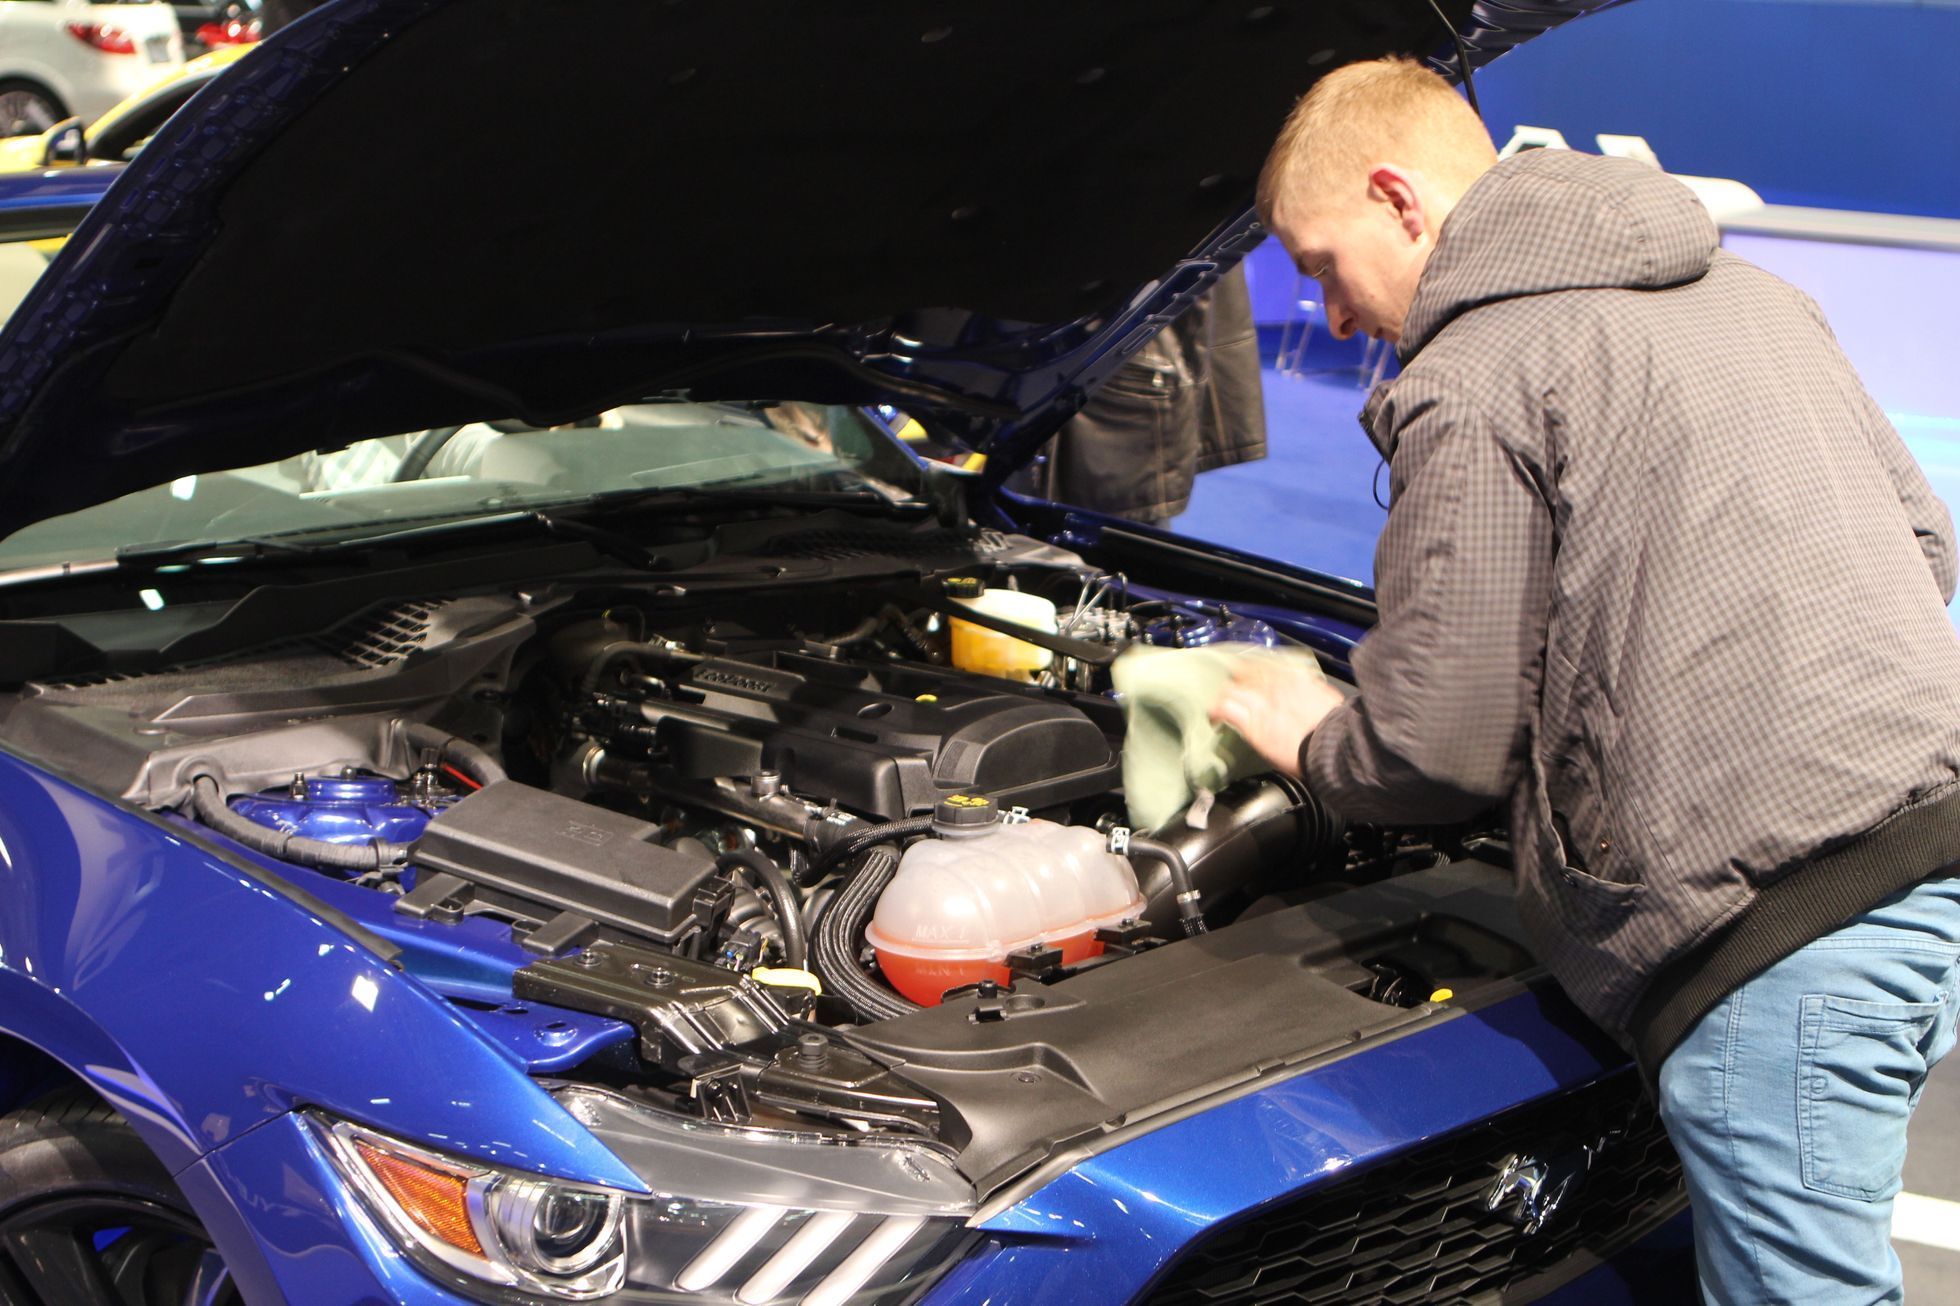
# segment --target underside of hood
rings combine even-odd
[[[1052,429],[1095,383],[1257,240],[1246,206],[1266,146],[1294,100],[1322,70],[1391,51],[1433,52],[1445,37],[1427,0],[1294,0],[1265,4],[1138,0],[1111,7],[1013,0],[832,5],[780,0],[339,0],[275,36],[196,97],[122,175],[0,335],[0,531],[194,471],[250,464],[374,435],[507,415],[544,424],[659,395],[895,402],[1004,448]],[[1539,26],[1598,4],[1537,4]],[[1472,27],[1471,3],[1445,2],[1450,20]]]

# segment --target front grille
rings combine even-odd
[[[1553,1269],[1577,1252],[1604,1253],[1680,1209],[1686,1200],[1679,1162],[1634,1074],[1625,1073],[1569,1094],[1513,1110],[1423,1146],[1204,1239],[1177,1264],[1146,1299],[1154,1306],[1215,1306],[1219,1303],[1396,1303],[1457,1301],[1499,1291]],[[1608,1140],[1579,1185],[1534,1235],[1486,1209],[1486,1200],[1508,1157],[1521,1153],[1549,1162],[1603,1138]]]

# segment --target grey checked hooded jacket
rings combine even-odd
[[[1960,644],[1943,608],[1956,584],[1952,521],[1805,295],[1719,248],[1711,220],[1687,189],[1644,164],[1540,150],[1501,163],[1475,184],[1446,221],[1403,328],[1403,375],[1373,394],[1362,420],[1391,466],[1392,509],[1375,558],[1380,619],[1354,658],[1361,693],[1311,734],[1302,756],[1313,789],[1350,818],[1401,823],[1458,820],[1509,795],[1523,917],[1541,957],[1587,1014],[1657,1066],[1690,1021],[1743,977],[1862,908],[1960,856],[1960,802],[1944,802],[1960,770]],[[1762,939],[1652,1039],[1649,993],[1752,930]],[[1890,825],[1930,838],[1874,840]],[[1900,818],[1906,808],[1942,811],[1939,821]],[[1779,881],[1778,912],[1761,910]]]

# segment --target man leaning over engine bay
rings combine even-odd
[[[1335,335],[1367,334],[1395,344],[1403,372],[1370,396],[1362,421],[1391,469],[1391,507],[1375,558],[1379,621],[1354,654],[1354,698],[1276,665],[1248,660],[1211,713],[1350,819],[1403,824],[1453,822],[1509,798],[1520,912],[1540,957],[1578,1005],[1636,1056],[1687,1174],[1702,1292],[1711,1303],[1901,1301],[1900,1269],[1888,1237],[1909,1119],[1929,1069],[1954,1045],[1960,984],[1960,643],[1946,614],[1957,571],[1952,521],[1807,296],[1718,247],[1716,227],[1690,191],[1647,164],[1562,151],[1534,150],[1500,163],[1478,117],[1443,79],[1407,59],[1337,69],[1288,118],[1259,181],[1260,214],[1305,275],[1317,278]]]

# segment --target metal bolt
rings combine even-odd
[[[1039,1082],[1040,1077],[1036,1072],[1024,1070],[1016,1074],[1017,1081],[1024,1084],[1033,1084]]]
[[[649,987],[662,988],[670,986],[675,980],[675,973],[664,967],[655,966],[646,970],[643,975],[644,981]]]
[[[594,949],[587,948],[574,955],[571,959],[577,965],[587,968],[594,968],[602,964],[604,960],[604,954]]]

